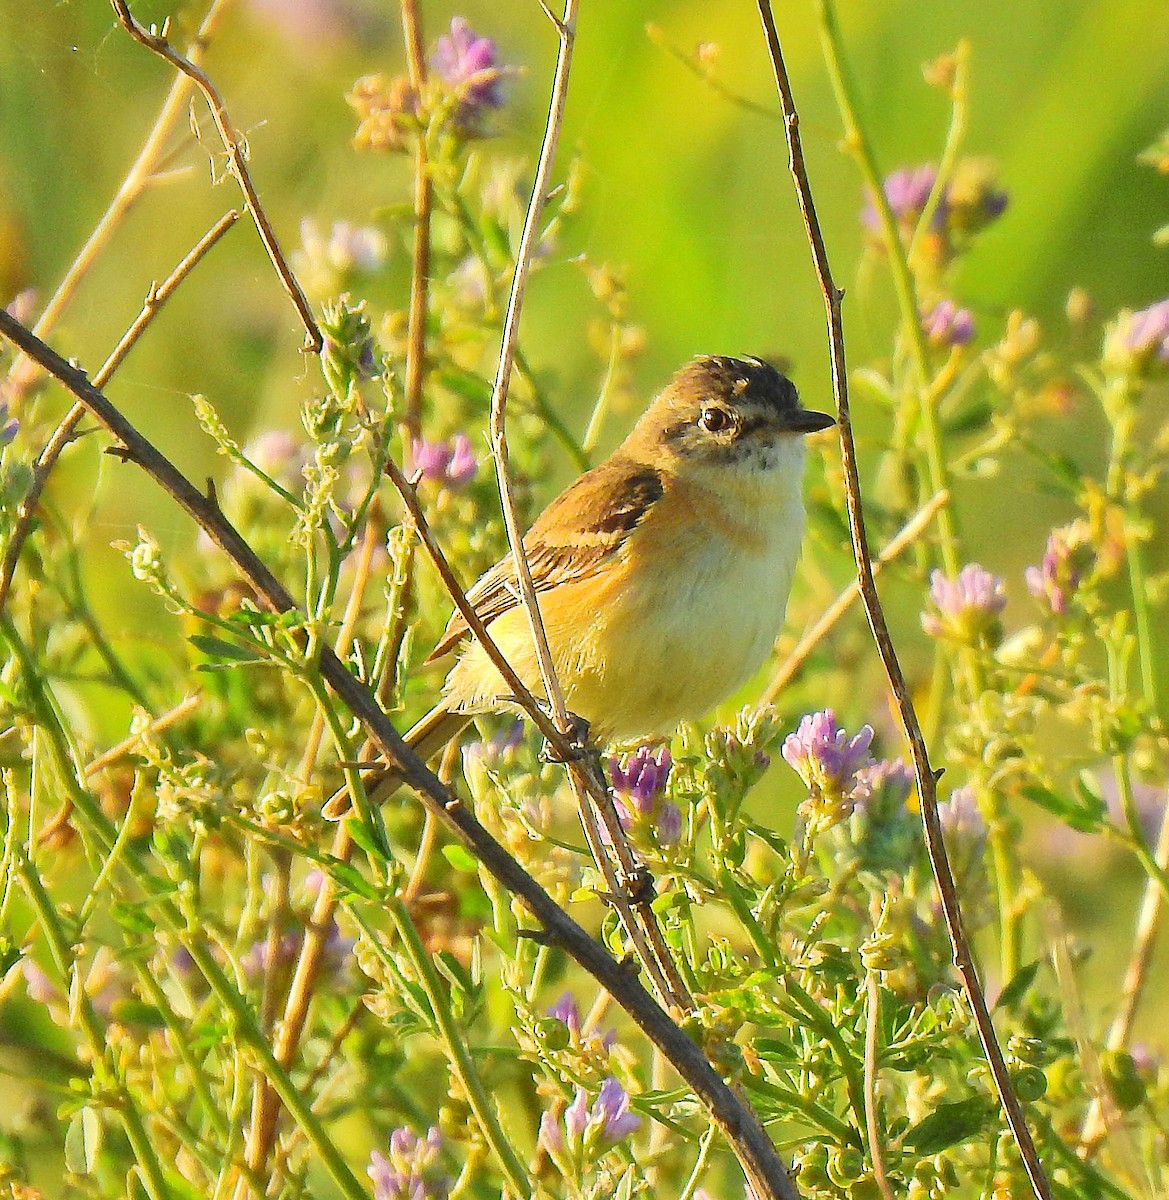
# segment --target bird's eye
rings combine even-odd
[[[701,428],[710,433],[717,433],[730,427],[732,423],[732,416],[725,408],[710,406],[702,409],[698,418],[698,423]]]

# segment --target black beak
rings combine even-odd
[[[797,408],[787,413],[782,419],[784,427],[791,432],[802,434],[807,434],[820,431],[831,427],[837,423],[832,416],[816,411]]]

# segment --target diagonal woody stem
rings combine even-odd
[[[834,282],[812,195],[799,132],[799,120],[769,0],[756,0],[784,114],[789,163],[825,305],[832,364],[832,384],[838,412],[838,426],[845,480],[847,512],[862,600],[912,754],[926,841],[957,968],[972,1008],[979,1037],[1034,1193],[1041,1200],[1052,1200],[1049,1182],[1029,1131],[996,1036],[964,927],[952,870],[945,849],[936,796],[937,773],[931,765],[922,730],[886,622],[875,583],[863,517],[856,449],[851,425],[842,315],[843,292]]]

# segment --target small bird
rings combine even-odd
[[[598,744],[670,734],[683,720],[699,718],[747,682],[764,661],[780,630],[803,535],[804,435],[829,428],[834,418],[802,407],[793,383],[762,359],[701,356],[680,369],[609,458],[577,479],[551,502],[523,539],[551,651],[568,710],[584,722]],[[456,611],[428,662],[463,647],[446,680],[442,701],[405,736],[422,759],[429,759],[462,731],[476,713],[516,707],[511,690]],[[521,680],[538,699],[546,699],[526,614],[521,603],[511,554],[486,571],[466,596]],[[366,783],[375,802],[385,800],[399,781],[389,769]],[[344,788],[325,805],[325,816],[335,820],[349,810],[349,794]]]

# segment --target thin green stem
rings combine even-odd
[[[894,213],[884,193],[883,178],[870,141],[859,120],[855,85],[844,49],[843,39],[833,0],[815,0],[825,60],[844,128],[844,144],[856,161],[863,180],[871,196],[890,265],[905,332],[910,347],[924,437],[927,469],[933,493],[950,489],[935,404],[928,393],[931,376],[929,349],[921,319],[917,289],[906,248]],[[947,506],[937,515],[943,566],[952,577],[959,569],[956,525],[952,508]]]
[[[403,946],[427,998],[450,1063],[462,1087],[485,1140],[492,1149],[513,1192],[520,1197],[531,1195],[531,1185],[526,1170],[505,1134],[449,1004],[446,987],[441,982],[408,911],[400,899],[396,898],[388,905],[388,914],[401,938]],[[345,905],[374,947],[379,946],[377,937],[362,916],[350,905]]]
[[[856,1131],[846,1123],[813,1100],[803,1096],[795,1090],[753,1074],[744,1074],[739,1081],[747,1091],[767,1096],[804,1115],[813,1126],[833,1135],[842,1146],[855,1144],[857,1139]]]
[[[111,1107],[117,1111],[143,1177],[143,1181],[151,1200],[170,1200],[173,1194],[166,1181],[161,1164],[148,1135],[145,1124],[126,1085],[114,1075],[106,1056],[106,1037],[84,987],[71,988],[71,979],[76,967],[71,946],[72,942],[61,925],[57,911],[34,867],[22,849],[17,849],[17,864],[25,889],[46,939],[54,965],[71,997],[70,1010],[75,1015],[93,1058],[95,1090],[108,1090],[111,1094]]]

